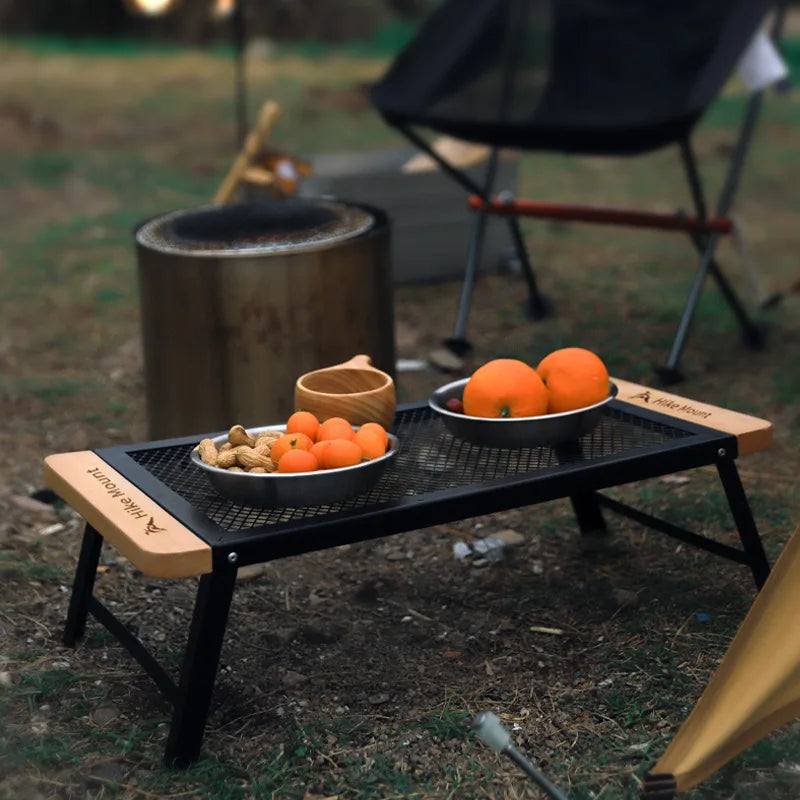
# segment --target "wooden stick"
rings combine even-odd
[[[266,169],[258,167],[249,167],[242,173],[241,180],[248,183],[260,186],[269,186],[275,184],[275,177],[273,173]]]
[[[250,163],[266,140],[280,113],[279,104],[270,100],[263,105],[256,125],[248,135],[240,152],[235,159],[229,171],[223,180],[213,199],[214,203],[221,204],[229,202]]]

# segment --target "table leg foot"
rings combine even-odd
[[[84,633],[86,620],[89,612],[89,603],[93,593],[93,588],[103,540],[102,536],[90,525],[86,523],[80,552],[73,583],[72,592],[62,640],[65,646],[73,647]]]
[[[196,761],[199,756],[235,583],[237,570],[233,568],[220,570],[204,575],[200,579],[188,641],[164,757],[167,766],[182,768]]]
[[[601,538],[606,536],[608,532],[602,512],[595,493],[591,492],[585,492],[569,496],[581,533],[584,536]]]

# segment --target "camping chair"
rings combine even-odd
[[[467,190],[470,206],[477,214],[465,270],[454,334],[444,343],[459,356],[472,349],[464,334],[488,214],[505,215],[528,290],[530,315],[537,320],[551,312],[547,298],[540,292],[526,250],[518,218],[529,217],[640,227],[684,233],[701,256],[670,355],[658,374],[665,383],[682,379],[677,366],[707,276],[711,274],[741,326],[745,342],[754,348],[763,345],[764,332],[751,318],[714,257],[719,238],[735,230],[729,214],[761,104],[761,88],[751,94],[726,179],[713,214],[709,213],[690,137],[699,120],[723,88],[770,11],[776,8],[774,36],[779,34],[783,5],[772,0],[679,0],[658,4],[643,0],[483,0],[479,3],[443,0],[373,88],[371,101],[387,122],[437,161],[443,171]],[[635,156],[677,144],[694,205],[693,213],[660,214],[643,210],[611,209],[523,200],[493,193],[499,148],[598,156]],[[419,128],[491,146],[484,184],[479,185],[432,148]]]

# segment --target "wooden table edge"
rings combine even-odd
[[[696,423],[735,436],[737,440],[738,455],[744,455],[769,449],[772,445],[773,437],[773,427],[771,422],[757,417],[673,394],[654,388],[611,377],[618,389],[617,399],[658,413]]]
[[[91,450],[48,455],[44,460],[44,475],[47,485],[52,489],[144,574],[158,578],[180,578],[210,573],[212,569],[212,548]]]

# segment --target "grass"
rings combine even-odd
[[[4,587],[0,625],[10,638],[0,660],[12,683],[0,691],[0,797],[165,797],[254,798],[534,798],[518,769],[477,742],[468,729],[474,713],[489,706],[517,726],[515,742],[572,799],[638,797],[636,782],[664,750],[709,678],[753,598],[750,576],[619,519],[613,521],[614,547],[589,559],[579,552],[568,502],[520,510],[480,524],[509,526],[525,535],[526,546],[500,568],[469,570],[452,559],[453,532],[417,531],[403,539],[402,559],[394,559],[389,541],[290,560],[239,591],[202,761],[182,773],[159,765],[170,712],[110,636],[91,621],[79,650],[62,650],[58,640],[78,538],[38,535],[45,522],[12,502],[40,485],[43,455],[144,439],[145,421],[133,228],[164,210],[207,203],[235,153],[230,52],[17,40],[0,44],[7,68],[0,77],[5,103],[29,110],[31,120],[52,116],[60,133],[0,117],[0,193],[13,213],[1,221],[0,428],[6,480],[0,490],[0,574]],[[594,342],[615,374],[646,384],[668,348],[693,275],[694,251],[682,238],[641,232],[524,222],[541,282],[558,313],[541,325],[529,322],[521,311],[526,289],[515,276],[488,276],[479,282],[468,327],[480,361],[505,353],[531,359],[564,344]],[[743,348],[727,307],[712,289],[705,294],[685,356],[686,394],[775,420],[775,448],[742,461],[743,480],[769,554],[775,559],[800,516],[797,452],[800,332],[794,295],[772,311],[753,311],[773,328],[771,343],[761,354]],[[408,32],[400,29],[362,49],[279,48],[271,62],[251,65],[250,117],[267,96],[277,98],[285,110],[274,136],[300,154],[401,144],[368,107],[349,107],[351,90],[375,78]],[[800,106],[792,95],[768,98],[743,178],[739,206],[761,274],[768,287],[783,287],[796,276],[797,153],[792,136]],[[521,194],[671,209],[689,202],[672,152],[620,162],[528,154],[521,160]],[[97,591],[125,613],[172,668],[179,664],[194,586],[148,579],[109,556]],[[756,744],[687,796],[692,800],[798,796],[789,765],[800,762],[796,727],[789,726]],[[736,537],[714,471],[700,470],[679,486],[651,480],[613,490],[624,500],[725,540]],[[460,286],[454,283],[397,287],[395,298],[402,357],[419,357],[451,331]],[[696,140],[711,198],[720,188],[743,98],[732,89],[710,111]],[[443,377],[427,371],[398,377],[400,400],[421,399]],[[747,285],[729,243],[719,251],[737,286]],[[786,45],[791,63],[800,63],[800,41]],[[104,706],[119,713],[104,724],[93,715]],[[563,631],[547,637],[528,630],[538,624]],[[305,674],[306,682],[286,683],[286,668]],[[614,601],[620,590],[638,598],[632,607]],[[373,606],[360,598],[367,584],[379,598]],[[402,624],[396,608],[421,614]],[[463,522],[455,533],[472,534],[475,522]]]

